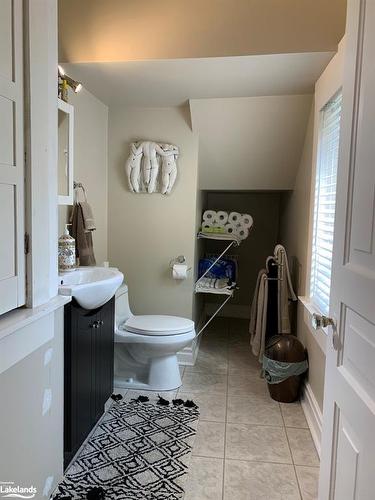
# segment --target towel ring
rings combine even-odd
[[[77,203],[79,195],[78,194],[78,190],[81,189],[83,193],[85,201],[87,202],[87,198],[86,191],[82,183],[80,182],[73,181],[74,195],[74,202]]]

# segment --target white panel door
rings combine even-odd
[[[375,468],[375,0],[349,0],[348,5],[346,52],[345,60],[337,191],[337,198],[331,297],[331,312],[337,323],[329,333],[331,338],[327,344],[326,374],[323,423],[322,452],[319,500],[373,500],[375,496],[374,482]]]
[[[0,233],[0,314],[25,303],[24,215],[24,160],[23,137],[23,67],[22,44],[22,0],[0,0]]]

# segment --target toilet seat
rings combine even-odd
[[[194,329],[194,322],[189,319],[175,316],[163,315],[141,315],[139,316],[132,316],[125,321],[121,326],[121,330],[141,335],[152,336],[160,336],[179,335],[190,332]]]

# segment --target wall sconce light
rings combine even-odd
[[[78,82],[67,75],[62,67],[58,64],[58,97],[68,103],[68,89],[69,87],[76,93],[80,92],[83,87],[82,83]]]

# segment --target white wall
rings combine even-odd
[[[19,329],[0,339],[0,391],[2,403],[0,414],[0,468],[2,481],[12,481],[17,485],[25,487],[33,486],[37,488],[36,499],[47,498],[63,474],[63,383],[64,379],[63,366],[63,309],[60,308]],[[52,399],[50,409],[46,408],[49,393]],[[47,495],[43,494],[45,487]]]
[[[199,134],[199,189],[238,189],[242,190],[281,189],[292,189],[302,149],[311,101],[311,95],[285,95],[283,96],[273,96],[220,99],[194,99],[190,101],[192,113],[193,130]]]
[[[108,235],[110,264],[119,267],[125,276],[125,280],[129,287],[130,304],[135,314],[172,314],[193,317],[193,295],[194,269],[189,274],[189,279],[179,282],[172,280],[169,265],[170,260],[182,254],[186,256],[188,264],[194,267],[194,258],[196,223],[197,183],[197,138],[190,128],[189,108],[134,108],[118,107],[109,109],[109,190]],[[180,155],[178,159],[178,176],[172,193],[168,196],[157,194],[134,194],[129,191],[124,169],[125,162],[129,154],[129,143],[137,139],[160,141],[176,144],[180,149]]]
[[[339,43],[339,51],[331,61],[317,83],[315,89],[315,98],[311,111],[303,150],[292,194],[286,200],[281,221],[281,231],[282,241],[288,250],[292,261],[292,267],[298,295],[303,296],[309,296],[309,280],[311,249],[313,201],[315,170],[317,155],[317,146],[319,131],[319,113],[321,108],[338,89],[342,81],[342,66],[344,54],[344,40]],[[325,351],[326,335],[322,330],[315,332],[310,325],[310,312],[299,302],[297,316],[297,334],[308,350],[309,358],[309,366],[308,381],[321,411],[323,408],[324,378],[325,368]]]
[[[286,199],[282,212],[280,232],[282,244],[287,248],[295,287],[297,295],[305,295],[307,291],[307,271],[309,267],[309,251],[308,247],[309,235],[310,203],[312,175],[313,143],[314,111],[314,105],[312,105],[309,120],[303,151],[293,191]],[[297,313],[297,323],[296,328],[298,337],[308,350],[310,364],[308,378],[312,391],[322,411],[323,405],[324,380],[325,366],[325,355],[323,351],[305,322],[304,315],[304,307],[299,301]]]
[[[93,233],[94,251],[98,266],[108,259],[108,185],[107,181],[108,167],[108,107],[84,88],[79,94],[69,93],[69,101],[74,107],[74,180],[82,183],[85,187],[89,202],[92,208],[97,229]],[[64,223],[68,222],[70,207],[59,206],[59,235],[63,231]]]

